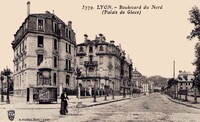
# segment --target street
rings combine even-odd
[[[121,122],[125,122],[123,121],[129,122],[133,121],[140,122],[158,122],[162,121],[166,122],[186,122],[191,121],[196,122],[200,121],[199,119],[200,109],[196,109],[188,107],[172,102],[165,96],[158,93],[154,93],[156,94],[151,94],[147,96],[143,96],[135,99],[134,98],[126,100],[111,103],[103,105],[100,105],[92,107],[81,108],[80,112],[77,114],[72,114],[74,110],[75,109],[69,108],[69,114],[67,115],[59,115],[59,109],[15,109],[15,117],[14,121],[44,121],[51,122],[49,121],[60,122],[64,122],[68,121],[73,122],[82,122],[105,121],[112,122],[116,121]],[[8,120],[7,117],[7,109],[0,109],[1,116],[0,118],[4,117],[4,120]]]
[[[195,109],[187,107],[183,105],[181,105],[174,103],[169,100],[164,96],[159,94],[154,94],[147,96],[134,100],[131,99],[129,100],[118,102],[113,103],[102,106],[100,106],[89,108],[83,109],[81,115],[74,117],[68,116],[65,118],[59,119],[59,121],[63,121],[67,119],[73,121],[121,121],[132,122],[130,121],[148,122],[152,121],[153,122],[158,122],[162,121],[175,122],[179,121],[180,122],[190,122],[188,121],[198,122],[200,121],[199,117],[200,111],[199,109]]]

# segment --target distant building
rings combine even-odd
[[[132,76],[133,82],[133,86],[139,88],[140,85],[141,87],[141,83],[140,79],[142,76],[142,74],[138,71],[137,71],[136,67],[135,69],[132,73],[133,78]]]
[[[84,38],[85,36],[84,42],[77,45],[77,54],[76,52],[77,60],[77,65],[81,70],[82,74],[78,81],[78,82],[86,92],[92,95],[92,89],[94,89],[96,83],[97,90],[103,91],[106,85],[107,86],[108,86],[110,90],[113,90],[113,86],[114,87],[114,91],[115,93],[119,93],[121,91],[122,87],[128,87],[128,85],[130,85],[131,80],[132,64],[131,59],[125,57],[125,51],[122,50],[120,45],[116,46],[113,41],[107,42],[105,36],[102,35],[104,34],[100,34],[93,40],[89,40],[87,35],[85,33]]]
[[[194,75],[192,73],[184,71],[179,71],[178,78],[177,76],[178,84],[178,92],[184,92],[186,90],[190,91],[190,89],[191,91],[193,87],[192,86],[194,78]]]
[[[75,63],[75,51],[76,39],[74,30],[72,28],[72,22],[70,21],[66,24],[58,17],[53,13],[48,12],[42,13],[30,14],[30,1],[27,4],[27,12],[28,16],[27,17],[19,28],[14,36],[14,40],[12,42],[12,46],[14,53],[14,76],[13,74],[14,82],[14,95],[26,95],[26,91],[28,87],[38,85],[39,83],[39,77],[38,68],[44,60],[48,60],[51,65],[52,69],[51,76],[51,85],[56,86],[61,93],[62,87],[68,87],[75,88],[75,75],[74,71]]]

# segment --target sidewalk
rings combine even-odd
[[[26,103],[26,98],[11,96],[10,99],[10,104],[6,104],[6,102],[0,102],[0,109],[59,109],[60,107],[60,100],[59,98],[57,103],[50,104],[46,104],[30,103]],[[107,103],[115,102],[123,100],[131,99],[131,97],[128,94],[124,99],[123,96],[114,96],[114,100],[113,101],[112,96],[108,96],[106,102],[104,96],[100,97],[97,97],[96,100],[98,102],[94,102],[94,98],[92,97],[83,98],[78,100],[78,101],[82,101],[83,106],[81,107],[90,107],[98,105],[109,104]],[[75,106],[76,102],[77,101],[76,96],[68,96],[69,98],[68,102],[69,106],[68,107],[70,108],[74,106]],[[141,96],[142,95],[138,96],[135,95],[133,98],[137,98]]]
[[[197,108],[195,109],[200,109],[200,105],[199,101],[198,103],[194,103],[194,97],[190,96],[188,96],[188,101],[183,100],[185,99],[185,96],[182,96],[181,99],[174,99],[167,95],[165,95],[170,101],[180,104],[184,105],[188,107]],[[198,97],[197,100],[198,101]]]

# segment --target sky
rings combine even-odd
[[[107,41],[114,40],[116,45],[121,44],[122,47],[133,61],[133,67],[146,76],[160,75],[168,78],[173,77],[173,62],[175,59],[176,75],[178,74],[179,70],[183,70],[193,72],[195,68],[191,63],[195,60],[194,51],[194,47],[198,40],[194,39],[191,41],[186,38],[194,27],[188,20],[189,16],[189,11],[192,7],[196,6],[200,7],[200,3],[195,0],[186,1],[180,0],[173,1],[161,0],[153,0],[149,1],[143,0],[80,0],[73,1],[67,0],[44,0],[40,1],[34,0],[30,0],[31,3],[30,8],[30,13],[43,13],[48,10],[48,11],[53,12],[66,23],[72,20],[72,27],[76,34],[77,43],[83,42],[84,38],[83,34],[87,34],[91,40],[95,38],[95,35],[101,33],[106,37]],[[4,0],[0,5],[0,13],[1,17],[0,22],[0,54],[1,58],[0,63],[0,72],[7,66],[13,71],[13,52],[11,44],[14,38],[15,33],[27,16],[27,5],[26,7],[27,0]],[[120,14],[114,15],[102,15],[101,10],[97,9],[96,5],[110,5],[114,6],[125,5],[143,6],[148,5],[148,6],[155,5],[163,5],[163,9],[159,10],[142,10],[140,15],[127,15],[129,14],[121,15]],[[83,5],[93,6],[95,9],[86,11],[82,9]]]

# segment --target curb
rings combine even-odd
[[[163,96],[165,96],[171,101],[179,104],[184,105],[188,107],[191,107],[196,109],[200,109],[200,107],[194,106],[195,105],[190,105],[186,103],[179,101],[173,99],[166,95]]]
[[[79,108],[93,107],[94,106],[106,104],[114,102],[118,102],[119,101],[131,99],[132,98],[125,98],[121,99],[109,101],[104,102],[100,103],[95,103],[91,105],[85,105]],[[37,107],[39,108],[14,108],[17,109],[33,109],[31,110],[36,109],[60,109],[60,107],[48,108],[41,108]],[[9,107],[3,107],[1,108],[0,106],[0,109],[9,109]],[[70,106],[67,108],[72,108],[75,106]],[[140,97],[135,97],[138,98]]]
[[[115,100],[107,101],[100,103],[95,103],[90,105],[86,105],[82,104],[85,105],[80,107],[80,108],[84,108],[96,106],[100,105],[109,104],[109,103],[121,101],[125,100],[134,99],[134,100],[145,96],[139,96],[137,97],[131,97],[119,99]],[[25,109],[23,110],[28,109],[33,109],[31,110],[36,109],[60,109],[60,107],[56,107],[52,108],[54,107],[50,108],[41,108],[37,107],[39,108],[13,108],[16,109]],[[0,109],[9,109],[9,107],[0,107]],[[72,108],[75,106],[70,106],[67,108]]]
[[[95,104],[89,105],[82,107],[81,108],[91,107],[101,105],[108,104],[109,103],[121,101],[130,99],[132,98],[122,98],[124,99],[115,100],[104,102]]]

